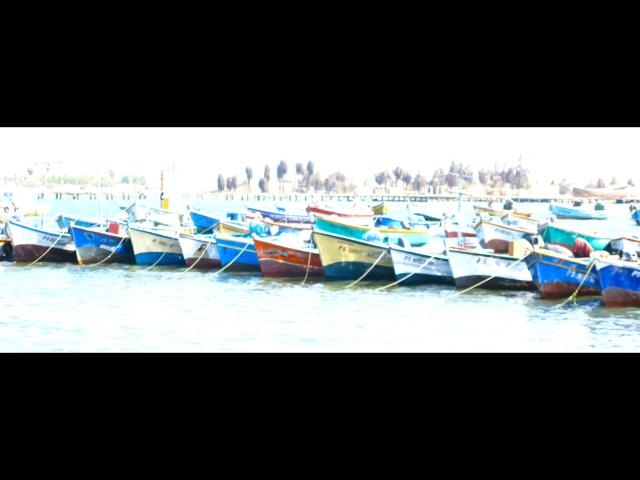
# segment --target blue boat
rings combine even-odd
[[[260,265],[254,243],[252,237],[248,235],[236,234],[218,233],[215,238],[221,265],[223,268],[232,262],[234,262],[226,268],[230,270],[241,271],[260,271]]]
[[[86,228],[98,227],[103,223],[99,221],[83,219],[73,216],[61,214],[56,218],[56,223],[61,230],[69,231],[71,225],[74,224]]]
[[[571,258],[546,249],[535,249],[525,260],[535,285],[540,293],[542,298],[547,299],[566,298],[573,294],[580,284],[584,282],[577,295],[600,295],[600,286],[597,272],[594,267],[584,279],[590,265],[590,259]]]
[[[572,219],[595,220],[604,220],[609,217],[606,213],[595,211],[590,211],[578,208],[558,205],[553,203],[550,207],[550,211],[559,219]]]
[[[213,215],[191,210],[190,213],[191,218],[198,234],[211,233],[219,224],[222,219],[238,222],[245,222],[245,216],[243,213],[235,212],[231,212],[220,215]]]
[[[640,265],[637,261],[631,262],[608,258],[596,259],[596,267],[598,272],[600,287],[603,297],[604,302],[607,307],[640,307]]]
[[[98,228],[86,228],[73,224],[70,228],[73,239],[76,246],[76,253],[79,265],[83,265],[99,263],[118,263],[135,264],[136,262],[131,240],[126,232],[119,233],[120,228],[116,230],[112,225],[119,227],[124,227],[123,225],[115,223],[111,223],[108,232]]]
[[[634,212],[632,214],[632,219],[635,220],[636,224],[639,225],[640,225],[640,210],[634,210]]]

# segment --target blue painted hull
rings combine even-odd
[[[607,307],[624,307],[631,306],[640,307],[640,269],[636,263],[634,269],[632,265],[627,266],[622,264],[606,264],[604,267],[599,265],[598,272],[603,299]]]
[[[355,280],[362,276],[371,266],[371,264],[360,262],[338,262],[324,267],[325,277],[328,280]],[[395,274],[393,268],[377,265],[368,273],[364,280],[391,280],[395,279]]]
[[[192,211],[190,211],[190,216],[198,234],[203,233],[211,233],[215,227],[220,223],[220,219],[212,216]]]
[[[149,252],[135,255],[135,263],[139,265],[151,265],[155,264],[158,266],[166,266],[170,265],[179,266],[185,266],[184,255],[172,253],[166,253],[162,258],[163,252]]]
[[[235,258],[245,247],[247,243],[240,241],[236,242],[226,239],[217,238],[216,242],[222,268],[233,261],[232,265],[228,267],[229,270],[250,271],[260,271],[260,265],[256,251],[255,245],[251,245],[244,251],[240,255],[236,260]]]
[[[273,221],[287,223],[312,223],[312,221],[308,214],[296,214],[279,211],[273,211],[265,210],[254,208],[247,207],[248,211],[255,213],[259,213],[262,217],[267,218]]]
[[[632,215],[632,219],[635,220],[636,224],[639,225],[640,225],[640,210],[635,210]]]
[[[66,230],[68,231],[72,223],[81,227],[88,228],[98,227],[100,223],[92,221],[79,219],[71,216],[60,215],[56,220],[57,224],[61,230]]]
[[[548,299],[569,297],[577,288],[584,279],[585,280],[577,295],[600,295],[600,286],[597,272],[594,266],[591,270],[589,275],[585,278],[588,267],[569,258],[560,258],[535,251],[526,260],[533,281],[543,298]]]
[[[550,210],[557,218],[572,219],[599,220],[603,220],[608,218],[607,214],[594,211],[592,212],[579,209],[575,208],[567,207],[556,205],[551,205]]]
[[[87,231],[72,225],[71,232],[76,248],[76,252],[79,264],[88,264],[97,263],[107,259],[105,263],[123,263],[132,264],[136,263],[132,245],[130,238],[125,238],[98,231]]]

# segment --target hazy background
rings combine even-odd
[[[181,183],[188,182],[195,188],[214,188],[217,174],[244,176],[245,166],[252,166],[255,178],[261,177],[265,164],[269,164],[273,175],[280,159],[288,162],[290,175],[294,170],[295,163],[313,160],[318,171],[325,175],[339,170],[359,181],[366,179],[371,183],[376,172],[398,166],[429,177],[437,167],[447,170],[452,160],[470,165],[474,171],[499,165],[516,166],[520,156],[533,184],[563,177],[578,184],[593,181],[601,176],[608,182],[613,175],[623,182],[630,177],[640,181],[640,128],[316,128],[53,128],[0,128],[0,163],[3,175],[20,174],[38,162],[64,162],[50,165],[50,174],[92,174],[114,170],[117,177],[127,174],[144,175],[153,181],[162,169],[170,169],[175,165]]]

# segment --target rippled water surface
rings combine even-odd
[[[257,274],[223,272],[219,274],[194,271],[181,275],[181,268],[159,267],[149,270],[134,266],[112,265],[93,267],[41,263],[28,267],[0,261],[0,351],[8,352],[345,352],[447,352],[640,351],[640,309],[606,309],[597,296],[577,300],[577,304],[557,308],[559,301],[541,301],[537,292],[502,292],[475,290],[454,299],[443,300],[455,291],[453,287],[433,286],[400,286],[381,291],[374,290],[387,282],[363,282],[345,291],[346,282],[314,281],[301,286],[301,280],[266,279]],[[607,205],[611,222],[562,222],[584,228],[640,235],[640,228],[633,225],[626,205]],[[94,215],[97,207],[82,201],[58,201],[53,211],[63,208],[69,213]],[[545,216],[549,204],[527,204],[522,208]],[[442,203],[442,209],[455,210],[455,203]],[[204,206],[219,210],[223,207],[200,202]]]

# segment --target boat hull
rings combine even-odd
[[[109,263],[116,263],[135,264],[135,257],[130,238],[105,232],[98,231],[94,229],[80,227],[74,224],[70,228],[73,239],[76,246],[76,254],[79,265],[95,264],[100,262]]]
[[[258,213],[264,218],[270,219],[275,222],[292,223],[304,223],[308,224],[312,223],[312,219],[310,218],[308,214],[294,214],[285,212],[281,212],[265,210],[255,208],[247,207],[247,210],[254,213]]]
[[[211,233],[217,227],[220,222],[220,219],[209,215],[193,211],[189,211],[193,225],[196,227],[196,231],[198,234],[207,233]]]
[[[366,236],[374,227],[368,226],[352,225],[318,216],[315,223],[317,229],[322,231],[360,240],[365,240]],[[375,230],[390,240],[396,240],[401,237],[407,239],[411,245],[415,246],[424,245],[429,240],[430,236],[428,231],[421,231],[379,227],[375,227]]]
[[[390,246],[390,254],[392,259],[394,271],[397,280],[402,280],[402,284],[406,285],[432,283],[454,285],[455,281],[451,269],[448,258],[444,255],[432,255],[425,253],[414,252],[391,245]],[[422,265],[426,265],[416,273],[413,273]]]
[[[598,273],[602,294],[604,302],[607,307],[640,307],[640,265],[636,263],[613,261],[596,260],[596,266]]]
[[[574,208],[557,205],[551,205],[550,208],[551,213],[560,219],[568,219],[591,220],[606,220],[609,216],[605,213],[598,212],[594,211],[592,212]]]
[[[182,253],[177,235],[146,230],[130,227],[129,231],[135,256],[135,262],[139,265],[153,265],[166,266],[171,265],[182,266],[186,265]]]
[[[601,294],[597,271],[594,267],[584,279],[589,267],[589,261],[582,261],[539,250],[535,250],[527,259],[527,265],[532,276],[533,281],[542,298],[549,299],[565,298],[573,294],[582,282],[582,286],[576,295],[584,296]]]
[[[240,236],[222,235],[218,234],[216,237],[216,242],[219,256],[222,267],[226,267],[230,271],[243,271],[260,272],[260,266],[255,247],[252,238],[247,236]]]
[[[508,252],[510,243],[522,238],[527,234],[536,233],[531,231],[505,225],[500,225],[485,221],[481,221],[475,226],[476,235],[479,241],[483,242],[484,246],[497,252]]]
[[[565,229],[552,225],[547,225],[542,231],[542,237],[545,242],[551,244],[557,244],[571,250],[573,250],[575,242],[577,238],[582,238],[588,242],[594,250],[604,250],[612,239],[608,237],[601,237],[573,231]]]
[[[188,267],[192,267],[196,269],[206,269],[219,268],[221,264],[216,242],[214,236],[210,235],[205,237],[199,237],[188,235],[179,235],[179,242],[185,262]]]
[[[67,262],[76,263],[75,245],[70,234],[53,232],[38,229],[25,225],[12,222],[9,222],[8,227],[12,241],[14,258],[16,262],[30,262],[40,259],[39,261],[56,262]]]
[[[359,278],[369,269],[373,266],[377,259],[382,255],[382,257],[366,276],[365,280],[379,280],[394,279],[395,275],[388,245],[349,238],[325,232],[314,231],[314,239],[319,251],[321,261],[324,271],[326,280],[350,280]]]
[[[279,242],[262,239],[254,238],[254,242],[262,274],[267,277],[304,277],[305,275],[311,277],[320,277],[324,276],[324,270],[320,258],[319,253],[317,249],[299,248]]]
[[[520,260],[516,257],[479,252],[469,249],[454,247],[449,247],[447,253],[457,288],[468,288],[493,277],[477,288],[492,289],[530,290],[535,289],[532,277],[525,262]]]

